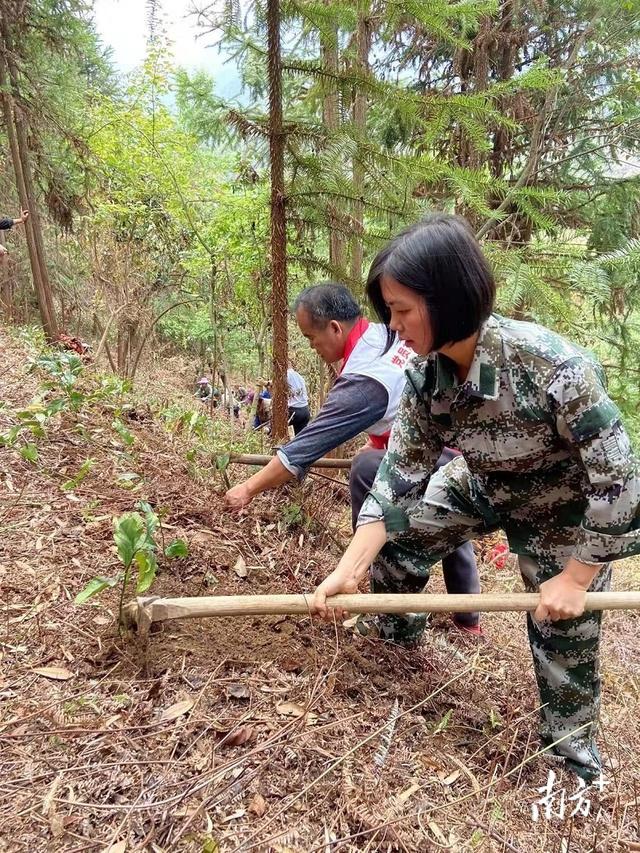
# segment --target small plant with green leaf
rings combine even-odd
[[[35,463],[38,459],[38,453],[37,446],[32,440],[46,437],[48,423],[51,418],[61,410],[54,404],[44,405],[42,401],[34,401],[26,409],[14,411],[14,415],[17,421],[6,433],[0,434],[0,447],[12,447],[20,443],[19,452],[23,459]]]
[[[433,735],[443,732],[447,731],[451,723],[453,713],[453,709],[449,709],[435,726],[433,730]]]
[[[112,577],[99,576],[92,579],[75,598],[75,603],[83,603],[104,590],[120,585],[119,614],[119,624],[123,623],[123,611],[124,599],[132,574],[136,574],[135,594],[142,594],[150,588],[156,576],[158,568],[157,556],[158,546],[155,536],[161,527],[158,516],[148,502],[141,501],[136,505],[141,512],[128,512],[114,520],[114,539],[119,557],[124,567],[123,571]],[[184,557],[188,555],[188,545],[181,539],[174,539],[164,550],[164,556],[168,558]]]
[[[181,434],[187,437],[194,436],[203,440],[207,435],[211,425],[210,419],[206,413],[195,410],[181,410],[174,406],[171,406],[163,411],[163,417],[170,431],[176,434]]]
[[[71,478],[63,483],[61,487],[63,491],[72,491],[78,487],[89,473],[95,464],[95,460],[93,458],[89,458],[84,460],[76,474]]]
[[[231,485],[227,471],[231,458],[229,453],[224,453],[215,457],[215,465],[216,469],[220,474],[223,480],[224,485],[227,490],[231,489]]]
[[[76,383],[85,367],[77,354],[47,350],[30,361],[30,371],[40,369],[49,375],[50,379],[42,383],[42,389],[39,396],[27,408],[13,412],[17,421],[6,433],[0,434],[0,446],[12,447],[19,443],[19,452],[23,459],[35,464],[38,460],[38,449],[33,439],[45,438],[52,418],[64,411],[79,411],[88,399],[86,395],[76,388]],[[47,399],[47,391],[63,392],[61,396]]]
[[[77,354],[70,352],[53,350],[44,352],[31,362],[31,371],[39,369],[49,374],[51,380],[44,383],[44,387],[54,390],[60,389],[64,395],[63,399],[66,406],[74,411],[79,411],[87,400],[87,396],[76,388],[78,380],[84,371],[84,365],[81,359]]]
[[[112,423],[112,427],[118,434],[123,443],[126,447],[130,447],[134,443],[135,439],[133,435],[130,431],[124,424],[120,418],[116,417]]]

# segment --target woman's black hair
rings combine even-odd
[[[431,326],[434,350],[469,337],[476,332],[492,312],[495,296],[495,281],[487,260],[467,221],[459,216],[444,214],[432,214],[398,234],[376,256],[369,270],[366,289],[368,297],[381,321],[388,327],[388,347],[393,343],[396,334],[389,329],[391,313],[382,296],[381,282],[383,275],[391,278],[421,295],[426,305]]]

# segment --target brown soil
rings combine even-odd
[[[38,444],[39,458],[34,466],[12,449],[0,449],[0,590],[3,610],[0,682],[0,850],[289,851],[541,851],[640,849],[638,792],[639,624],[638,614],[610,613],[604,618],[602,747],[610,766],[604,792],[590,791],[591,809],[587,816],[570,816],[578,800],[568,801],[564,818],[532,819],[532,805],[548,778],[549,765],[536,755],[536,695],[522,615],[485,616],[486,643],[479,646],[454,630],[448,617],[437,617],[419,650],[405,651],[303,618],[259,617],[166,622],[146,639],[118,637],[115,589],[80,607],[72,599],[94,574],[111,575],[119,569],[112,536],[112,519],[145,497],[164,515],[164,538],[185,537],[190,556],[164,565],[152,592],[170,596],[310,591],[336,562],[348,518],[345,488],[316,478],[304,488],[257,500],[242,518],[223,512],[219,481],[201,482],[185,458],[186,442],[168,433],[145,404],[126,422],[136,441],[128,451],[111,428],[113,413],[98,404],[76,415],[64,415]],[[30,404],[42,378],[25,372],[24,345],[0,331],[3,359],[1,433],[15,422],[14,410]],[[481,566],[484,591],[521,588],[512,563],[503,571]],[[617,589],[640,587],[640,566],[631,562],[616,567]],[[70,493],[60,488],[89,456],[97,461],[85,481]],[[292,529],[286,525],[286,506],[302,502],[312,521]],[[579,786],[573,777],[559,773],[555,788],[572,796]],[[118,475],[131,471],[141,476],[137,491],[124,489]],[[36,669],[62,667],[69,680],[53,680]],[[242,555],[249,575],[240,579],[233,569]],[[247,469],[233,469],[230,476],[239,481]],[[436,572],[431,589],[442,588]]]

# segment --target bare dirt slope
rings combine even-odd
[[[97,404],[76,414],[63,414],[38,442],[38,461],[24,460],[14,448],[0,448],[0,594],[2,605],[0,692],[0,850],[13,851],[311,851],[570,851],[640,849],[638,789],[639,615],[609,613],[604,620],[602,746],[610,765],[605,789],[579,796],[574,778],[558,775],[551,812],[533,819],[532,808],[548,778],[549,765],[535,756],[537,699],[522,615],[485,616],[487,643],[479,646],[454,632],[447,617],[437,618],[419,651],[405,651],[301,618],[231,618],[167,623],[147,640],[119,637],[115,622],[119,595],[112,589],[90,604],[76,605],[72,599],[92,576],[116,571],[112,519],[145,498],[163,513],[166,537],[184,536],[191,554],[164,567],[153,592],[175,595],[308,591],[335,565],[345,504],[344,488],[316,478],[307,489],[306,507],[316,521],[304,527],[289,524],[298,495],[258,500],[243,519],[223,513],[219,483],[195,483],[181,442],[170,436],[145,405],[128,413],[127,426],[136,441],[123,448],[111,426],[113,413]],[[16,422],[15,411],[30,403],[43,379],[27,372],[25,346],[0,330],[2,358],[0,433]],[[482,566],[484,591],[520,589],[514,565],[502,571]],[[640,588],[638,565],[617,566],[615,588]],[[96,463],[74,490],[60,488],[90,456]],[[135,492],[123,487],[130,473],[139,475]],[[240,556],[247,567],[246,579],[233,570]]]

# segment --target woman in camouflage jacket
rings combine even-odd
[[[600,757],[593,737],[599,702],[598,654],[600,635],[600,613],[585,611],[585,591],[609,588],[610,562],[640,552],[640,473],[618,410],[606,392],[603,370],[591,354],[537,324],[510,320],[492,313],[496,285],[487,262],[465,220],[439,213],[397,235],[375,258],[368,279],[368,295],[392,337],[397,334],[422,357],[407,372],[407,381],[387,453],[360,514],[355,535],[337,567],[314,592],[314,609],[325,618],[332,616],[326,604],[326,596],[357,591],[360,580],[370,571],[373,592],[419,592],[425,587],[431,566],[464,542],[499,528],[504,529],[528,590],[538,590],[542,596],[536,612],[528,615],[528,632],[541,700],[541,733],[544,746],[587,780],[600,773]],[[398,642],[416,642],[425,627],[424,615],[383,615],[377,620],[380,636]],[[434,464],[445,445],[458,447],[463,453],[434,474]]]

